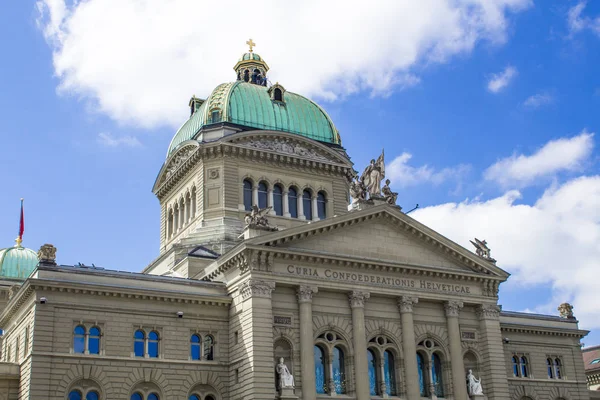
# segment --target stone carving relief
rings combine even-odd
[[[487,241],[485,240],[480,240],[476,238],[473,239],[476,241],[469,241],[475,246],[476,250],[476,253],[479,257],[495,263],[497,261],[491,257],[491,250],[487,245]]]
[[[499,319],[500,311],[501,310],[499,306],[495,305],[480,305],[476,310],[476,314],[479,319],[484,319],[497,320]]]
[[[352,204],[365,203],[372,204],[376,201],[382,201],[395,206],[397,201],[398,193],[392,191],[390,187],[391,181],[387,179],[382,189],[381,183],[385,177],[385,171],[384,150],[377,160],[372,159],[369,164],[364,170],[360,177],[355,173],[350,179],[350,194],[352,198]]]
[[[212,180],[219,178],[219,170],[218,168],[208,169],[208,178]]]
[[[240,291],[244,300],[245,300],[251,297],[264,298],[271,298],[271,294],[275,287],[275,282],[262,280],[250,279],[241,285]]]
[[[470,396],[483,396],[483,391],[480,379],[478,380],[473,374],[471,369],[470,368],[467,376],[468,388],[468,392]]]
[[[445,312],[447,317],[458,317],[461,309],[463,308],[463,302],[461,301],[446,301],[444,305]]]
[[[351,308],[360,307],[364,307],[366,300],[370,298],[370,294],[369,292],[361,291],[353,291],[348,294],[348,296]]]
[[[251,212],[246,214],[245,219],[246,227],[255,229],[259,229],[271,231],[276,231],[279,229],[277,227],[269,224],[267,217],[268,212],[273,208],[271,207],[264,208],[260,210],[257,205],[253,205]]]
[[[311,302],[312,300],[313,294],[317,293],[318,291],[318,287],[308,286],[303,285],[298,287],[297,292],[298,301],[302,303],[303,302]]]
[[[56,253],[57,249],[51,244],[45,244],[40,247],[40,248],[37,255],[38,255],[39,263],[56,265]]]
[[[192,154],[196,151],[197,147],[193,146],[188,146],[176,153],[176,154],[171,160],[167,166],[164,180],[168,179],[183,163],[189,159]]]
[[[563,303],[556,309],[559,311],[560,315],[562,318],[571,319],[575,319],[575,317],[573,311],[573,307],[571,304],[567,303]]]
[[[270,150],[286,154],[294,155],[321,161],[332,162],[338,162],[334,158],[319,151],[307,147],[287,139],[274,138],[274,139],[262,137],[260,138],[253,138],[238,142],[237,143],[243,146],[265,150]]]
[[[403,296],[399,298],[398,299],[398,306],[401,313],[412,313],[413,311],[413,305],[418,303],[418,298],[416,297],[407,296]]]

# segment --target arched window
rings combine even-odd
[[[137,330],[134,334],[134,355],[137,357],[144,357],[145,349],[145,335],[144,331],[140,330]]]
[[[172,235],[173,233],[173,210],[171,209],[169,209],[168,214],[167,232],[166,234],[168,240]]]
[[[554,374],[553,361],[551,358],[546,359],[547,367],[548,378],[552,379],[554,378]]]
[[[561,370],[561,362],[559,358],[555,358],[554,362],[555,373],[556,379],[562,379]]]
[[[273,208],[275,212],[276,215],[282,216],[283,214],[283,190],[281,186],[282,185],[276,184],[273,188]]]
[[[260,181],[258,187],[258,206],[261,210],[262,209],[266,208],[268,203],[268,188],[266,183],[262,181]]]
[[[74,331],[73,346],[73,352],[76,353],[81,353],[81,354],[85,353],[85,338],[86,330],[84,326],[80,325],[75,327]]]
[[[390,350],[386,350],[384,353],[384,378],[386,386],[386,393],[389,395],[397,395],[396,383],[396,379],[395,362],[394,356]]]
[[[198,395],[192,394],[194,395],[190,395],[188,399],[189,400],[201,400],[200,396]]]
[[[528,367],[527,358],[524,356],[523,355],[520,359],[521,367],[521,376],[524,377],[528,377]]]
[[[159,334],[155,331],[153,331],[149,333],[148,338],[148,356],[151,358],[158,358],[159,352]],[[150,399],[150,397],[147,398]]]
[[[135,392],[137,393],[132,394],[130,398],[130,400],[144,400],[142,394],[139,393],[139,392]]]
[[[188,193],[186,195],[186,202],[185,207],[186,211],[185,220],[186,223],[190,223],[189,222],[191,218],[191,208],[192,210],[191,203],[191,195],[192,194]]]
[[[295,188],[291,187],[290,186],[288,193],[288,206],[289,212],[292,218],[297,218],[298,216],[298,203],[297,205],[298,197],[297,192]]]
[[[215,400],[215,398],[211,395],[207,395],[209,396],[206,396],[204,400]]]
[[[148,395],[147,400],[159,400],[159,397],[157,393],[152,393]]]
[[[441,360],[438,354],[434,353],[432,356],[432,382],[434,386],[435,393],[437,397],[444,397],[444,393],[442,369],[442,365]]]
[[[281,89],[280,88],[276,88],[274,91],[274,100],[277,101],[283,101],[283,94]]]
[[[377,363],[376,358],[374,352],[370,349],[367,350],[368,369],[369,381],[370,395],[374,396],[378,394],[378,390],[377,367]]]
[[[245,82],[249,82],[250,78],[249,70],[245,70],[244,73],[244,80]]]
[[[201,338],[199,335],[195,334],[191,336],[190,343],[190,347],[191,359],[194,360],[200,360],[201,356]]]
[[[335,387],[336,394],[342,394],[346,393],[345,365],[344,352],[339,346],[335,346],[333,350],[332,371],[333,375],[333,379]]]
[[[305,216],[307,220],[312,220],[312,196],[310,191],[308,190],[304,190],[303,193],[302,199],[303,203],[304,215]]]
[[[100,396],[99,396],[98,392],[94,391],[91,391],[86,394],[86,400],[99,400]]]
[[[417,366],[418,370],[419,382],[420,393],[421,397],[427,397],[427,390],[425,382],[426,375],[425,368],[425,360],[423,356],[420,352],[417,352],[416,359],[417,357]]]
[[[89,332],[88,345],[88,350],[89,354],[100,354],[100,340],[101,332],[99,328],[95,326],[91,328],[90,328]]]
[[[204,339],[204,359],[207,360],[213,360],[214,358],[214,340],[212,336],[210,335],[206,335]]]
[[[253,185],[251,181],[247,179],[246,178],[243,182],[243,197],[244,207],[246,211],[251,211],[252,209],[252,195]]]
[[[519,377],[520,375],[519,361],[518,357],[514,356],[512,357],[513,369],[513,374],[515,377]]]
[[[74,390],[70,392],[68,396],[68,400],[82,400],[82,393],[78,390]]]
[[[318,218],[322,220],[326,218],[326,197],[324,193],[322,192],[318,192],[317,197],[317,212]]]
[[[316,394],[326,394],[325,366],[324,351],[320,346],[315,345],[314,348],[315,372],[316,380]]]
[[[192,219],[195,218],[196,214],[196,205],[197,207],[196,198],[196,188],[194,187],[193,186],[191,194],[192,198],[191,209],[191,217]]]

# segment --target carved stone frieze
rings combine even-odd
[[[338,162],[336,159],[322,152],[305,146],[287,139],[262,137],[258,138],[254,137],[236,142],[238,144],[243,146],[265,150],[269,150],[281,153],[293,155],[321,161],[332,162]]]
[[[240,290],[243,298],[245,300],[252,297],[259,298],[271,298],[271,294],[275,287],[275,282],[262,280],[250,279],[243,283]]]
[[[461,301],[448,301],[444,303],[444,307],[445,311],[447,317],[458,317],[461,309],[463,308],[463,302]]]
[[[297,293],[298,301],[299,303],[308,302],[312,302],[313,293],[314,294],[318,292],[318,287],[314,286],[302,285],[297,288]]]
[[[360,307],[364,307],[366,300],[370,298],[370,293],[365,291],[353,291],[348,294],[348,296],[351,308]]]
[[[213,168],[208,170],[208,178],[212,180],[219,178],[219,168]]]
[[[405,296],[400,296],[397,301],[400,312],[401,313],[412,313],[413,311],[413,305],[418,303],[418,299],[417,297]]]
[[[477,307],[476,312],[477,317],[481,320],[498,320],[499,318],[501,308],[497,305],[481,305]]]
[[[170,161],[167,166],[164,176],[162,180],[163,182],[172,176],[175,172],[184,162],[188,160],[191,156],[198,148],[194,146],[187,146],[180,150],[175,155]]]

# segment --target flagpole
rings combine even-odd
[[[23,240],[24,226],[24,200],[25,199],[21,198],[21,207],[20,216],[19,233],[17,239],[15,240],[17,244],[16,247],[22,247],[21,244]]]

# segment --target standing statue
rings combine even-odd
[[[357,176],[355,176],[352,181],[350,185],[350,194],[353,200],[352,201],[353,204],[358,202],[360,200],[365,200],[366,198],[366,189],[364,186],[363,182],[359,180]]]
[[[385,175],[384,154],[383,149],[381,154],[377,160],[372,159],[369,166],[366,167],[360,179],[363,183],[371,197],[381,197],[381,183]]]
[[[279,359],[279,363],[276,367],[276,371],[278,376],[279,387],[280,389],[289,388],[294,388],[294,377],[290,372],[288,368],[284,363],[284,359],[283,357]]]
[[[391,205],[396,205],[397,197],[398,197],[398,193],[392,191],[389,185],[390,185],[391,181],[388,179],[386,179],[385,184],[382,189],[382,193],[384,197],[386,202]]]
[[[481,381],[475,378],[473,374],[471,369],[469,369],[469,372],[467,376],[468,390],[470,396],[479,395],[483,395],[483,389],[482,391]]]

